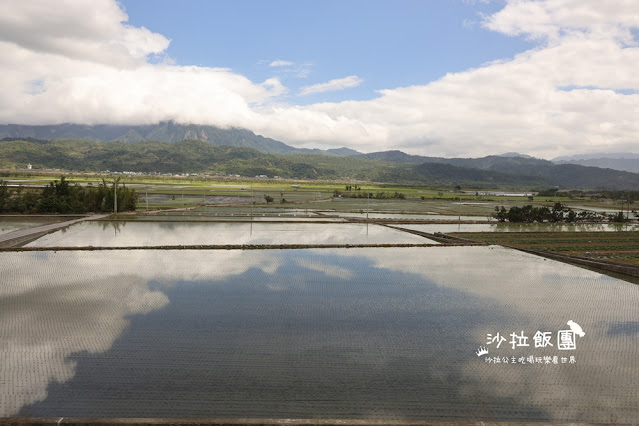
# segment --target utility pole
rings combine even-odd
[[[370,205],[370,193],[371,192],[367,191],[367,215],[366,217],[368,222],[369,217]]]
[[[114,180],[114,214],[117,215],[117,180],[118,179]]]

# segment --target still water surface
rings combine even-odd
[[[377,225],[337,223],[333,224],[293,223],[203,223],[135,222],[98,221],[94,222],[84,222],[44,236],[27,245],[28,247],[83,246],[106,247],[178,245],[230,245],[327,244],[393,244],[397,243],[418,244],[438,244],[434,241],[401,231]]]
[[[0,216],[0,234],[3,234],[25,229],[62,221],[75,219],[71,217],[66,217],[62,218],[54,217],[49,218],[45,217],[22,217],[16,216],[10,217],[4,216]]]
[[[392,225],[398,228],[414,230],[431,233],[440,232],[446,233],[461,232],[593,232],[602,231],[606,232],[639,231],[639,225],[635,224],[533,224],[521,224],[499,223],[495,221],[491,224],[406,224]]]
[[[368,213],[342,212],[336,212],[334,213],[327,213],[325,214],[341,217],[348,217],[376,219],[410,220],[451,221],[463,220],[464,221],[484,221],[489,220],[487,216],[452,215],[438,214],[418,214],[396,213]]]
[[[432,247],[418,248],[278,250],[191,250],[76,252],[3,252],[0,273],[0,416],[101,417],[229,417],[516,420],[604,422],[632,422],[639,418],[638,396],[639,368],[639,286],[572,266],[497,247]],[[580,325],[585,333],[573,350],[558,350],[557,331],[568,329],[569,319]],[[536,348],[532,338],[536,331],[551,332],[551,346]],[[529,346],[510,347],[511,333],[523,333]],[[489,357],[515,359],[516,363],[487,363]],[[543,362],[543,356],[558,357],[558,364]],[[487,347],[489,355],[476,356],[479,347]],[[533,364],[516,361],[532,356]],[[504,340],[489,341],[499,332]],[[561,362],[573,355],[576,363]]]

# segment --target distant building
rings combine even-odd
[[[27,170],[32,170],[32,164],[29,163],[27,166]]]

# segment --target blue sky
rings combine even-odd
[[[638,151],[639,105],[639,0],[434,0],[408,1],[316,0],[224,0],[31,0],[0,2],[0,124],[55,124],[69,122],[85,124],[151,124],[164,121],[244,128],[297,147],[328,148],[345,146],[365,152],[397,149],[418,155],[475,157],[515,151],[545,158],[576,154]]]
[[[370,99],[377,96],[376,90],[425,84],[443,77],[446,73],[463,71],[497,59],[510,58],[534,45],[523,37],[506,36],[480,27],[481,16],[491,14],[503,7],[503,2],[486,3],[457,0],[386,1],[360,0],[284,1],[126,0],[121,2],[128,16],[130,25],[145,27],[172,40],[166,52],[177,64],[229,68],[255,81],[262,81],[276,75],[292,92],[287,101],[296,104]],[[360,85],[349,89],[296,97],[301,87],[346,77],[356,75],[362,80]],[[293,65],[274,67],[268,65],[277,60],[291,62]]]

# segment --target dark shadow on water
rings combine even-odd
[[[639,321],[628,321],[626,322],[613,323],[608,329],[607,334],[613,336],[618,336],[622,335],[627,336],[634,336],[639,334]]]
[[[121,232],[121,229],[125,227],[127,222],[123,221],[99,221],[101,222],[96,222],[100,224],[101,224],[102,228],[103,231],[109,229],[107,228],[111,228],[113,229],[115,233],[117,233]]]

